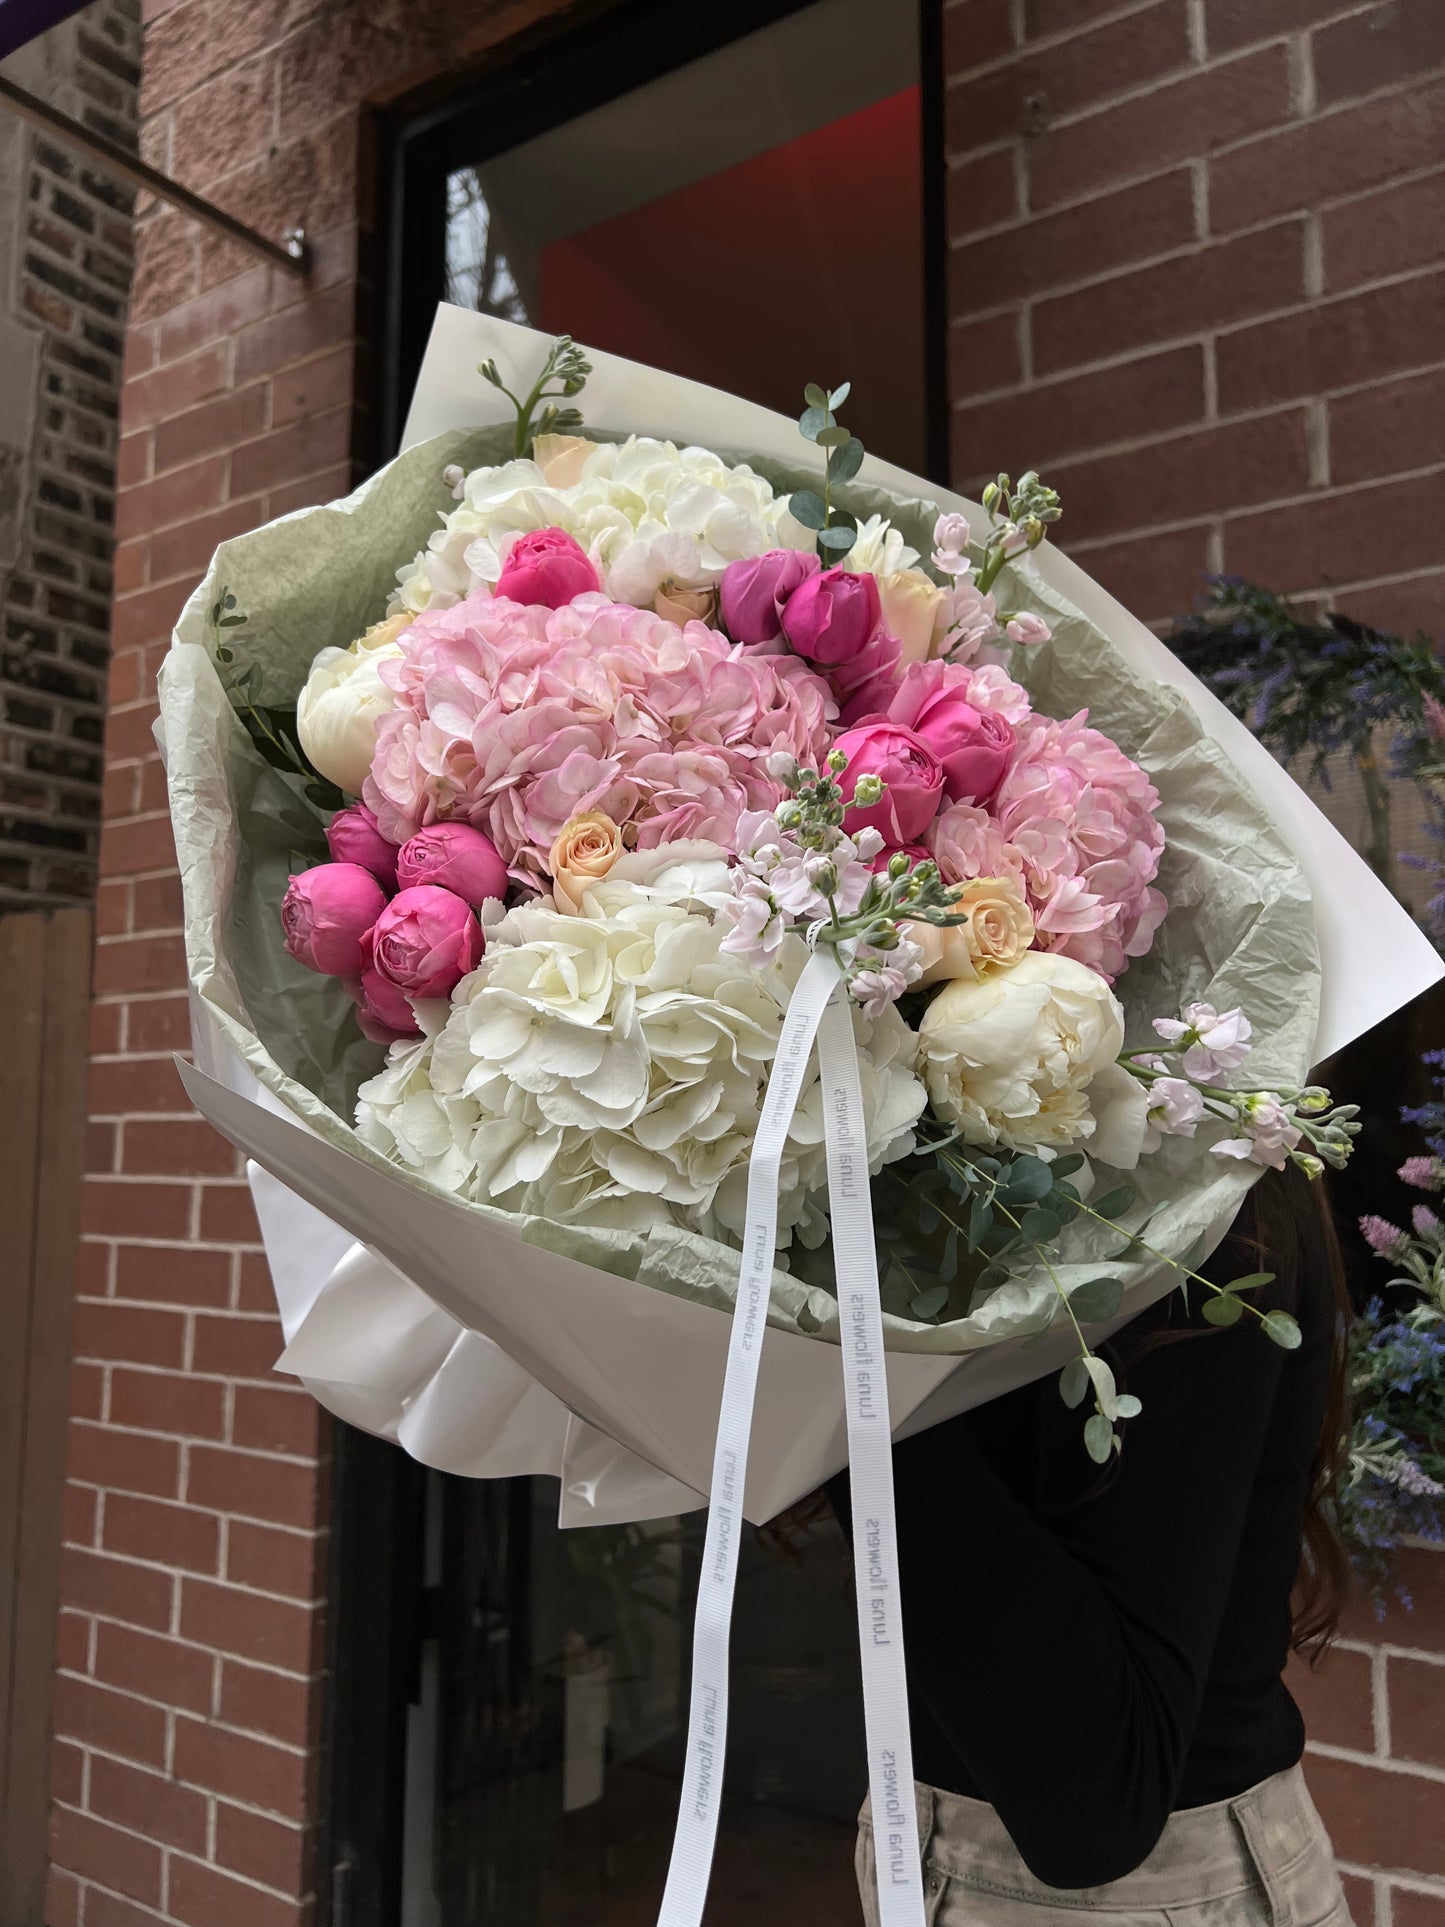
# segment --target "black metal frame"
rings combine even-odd
[[[443,297],[445,182],[451,169],[502,151],[809,5],[812,0],[733,0],[721,31],[716,13],[690,0],[628,0],[620,6],[571,8],[501,47],[450,92],[434,89],[379,116],[371,129],[381,193],[374,320],[373,453],[378,461],[394,454],[437,302]],[[319,1866],[319,1927],[395,1927],[400,1908],[406,1711],[416,1687],[419,1644],[432,1604],[425,1595],[422,1569],[424,1473],[400,1451],[338,1422],[333,1429],[330,1679]],[[947,356],[943,0],[920,0],[925,258],[925,350],[930,398],[928,462],[933,479],[948,479]]]

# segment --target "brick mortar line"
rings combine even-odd
[[[1150,340],[1129,351],[1074,364],[1051,372],[1044,380],[1024,386],[1041,386],[1104,366],[1118,365],[1162,348],[1210,336],[1220,339],[1297,314],[1313,314],[1371,294],[1441,275],[1441,262],[1437,260],[1317,297],[1305,296],[1225,323]],[[1182,247],[1126,265],[1107,275],[1049,287],[984,309],[950,315],[950,327],[964,327],[1024,309],[1030,312],[1057,299],[1064,299],[1181,261],[1204,258],[1215,247],[1232,243],[1233,235],[1222,240],[1192,241]],[[1303,212],[1255,229],[1256,234],[1274,226],[1305,225],[1307,215]],[[974,398],[966,396],[953,403],[954,409]]]
[[[1177,81],[1215,73],[1255,59],[1264,48],[1278,44],[1287,50],[1297,34],[1293,31],[1210,59],[1203,63],[1186,65],[1107,97],[1103,104],[1082,106],[1050,120],[1046,134],[1069,130],[1120,107],[1143,100]],[[1266,127],[1209,148],[1209,158],[1232,154],[1247,146],[1297,128],[1331,120],[1341,113],[1376,104],[1393,96],[1405,94],[1445,74],[1445,62],[1415,70],[1404,80],[1392,81],[1303,115],[1291,110]],[[949,157],[972,158],[975,149],[949,150]]]
[[[1445,1786],[1445,1767],[1393,1756],[1371,1754],[1321,1741],[1307,1741],[1306,1752],[1317,1756],[1357,1765],[1401,1777],[1423,1778]]]
[[[198,1859],[196,1855],[189,1853],[91,1807],[75,1807],[71,1802],[55,1798],[54,1806],[158,1849],[164,1863],[178,1859],[233,1880],[257,1892],[298,1905],[297,1896],[267,1885],[224,1862]],[[246,1808],[262,1817],[305,1831],[309,1823],[297,1823],[273,1808]],[[238,1806],[224,1794],[195,1782],[175,1781],[179,1785],[210,1799]],[[58,1871],[69,1873],[86,1886],[109,1892],[101,1882],[62,1867]],[[100,1754],[105,1758],[139,1771],[151,1770],[121,1756]],[[141,1904],[132,1896],[122,1896],[117,1893],[116,1897],[125,1899],[130,1908]],[[168,1911],[155,1917],[158,1922],[173,1920]]]
[[[1333,120],[1346,112],[1407,94],[1445,75],[1445,64],[1424,68],[1403,81],[1389,83],[1371,92],[1339,101],[1302,118],[1291,113],[1254,132],[1210,147],[1206,156],[1186,156],[1164,165],[1157,161],[1142,166],[1140,171],[1119,176],[1074,199],[1065,200],[1038,211],[1038,218],[1075,211],[1101,198],[1188,164],[1191,159],[1205,158],[1212,163],[1215,159],[1234,155],[1245,148],[1297,130]],[[950,170],[1025,136],[1016,132],[1009,141],[991,141],[973,149],[949,150],[946,159]],[[1110,101],[1103,113],[1134,100],[1146,99],[1160,84],[1156,81]],[[1050,123],[1049,133],[1080,124],[1089,119],[1089,109]],[[1183,70],[1187,77],[1216,70],[1243,56],[1233,55],[1210,65]],[[1286,45],[1288,36],[1282,36],[1278,44]]]
[[[324,1454],[292,1454],[189,1434],[159,1433],[147,1427],[76,1417],[70,1423],[119,1436],[183,1439],[188,1446],[282,1466],[315,1470],[330,1462]],[[157,1502],[219,1517],[258,1523],[310,1538],[329,1531],[329,1526],[296,1526],[287,1522],[267,1519],[231,1508],[205,1507],[180,1498],[157,1498],[154,1494],[129,1492],[127,1496],[153,1499]],[[204,1374],[173,1369],[169,1375],[202,1382],[221,1382],[229,1386],[242,1385],[262,1389],[279,1389],[268,1381],[244,1379],[228,1374]],[[98,1363],[127,1370],[160,1371],[166,1368],[142,1366],[120,1358],[97,1360],[85,1356],[77,1362]],[[127,1488],[99,1483],[70,1474],[66,1482],[98,1491],[123,1491]],[[111,1556],[132,1561],[136,1556],[111,1549]]]

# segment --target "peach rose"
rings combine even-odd
[[[956,978],[972,979],[1012,965],[1029,949],[1035,935],[1032,917],[1013,879],[981,877],[963,883],[953,903],[951,913],[968,918],[964,923],[944,927],[910,919],[899,924],[900,931],[923,950],[923,972],[914,985],[919,988]]]
[[[580,480],[584,463],[598,444],[587,438],[567,435],[547,434],[534,437],[531,457],[541,470],[544,483],[551,488],[561,489],[572,486]]]
[[[616,823],[602,811],[589,811],[570,818],[551,846],[548,864],[553,883],[553,894],[557,909],[568,914],[582,914],[584,896],[591,884],[605,878],[624,851],[621,833]]]
[[[883,622],[886,629],[902,643],[900,667],[928,659],[938,627],[946,593],[917,569],[908,569],[881,575],[877,578]]]
[[[652,605],[654,613],[682,627],[691,620],[700,620],[712,627],[716,626],[718,603],[718,592],[715,586],[690,587],[677,584],[669,580],[662,585],[655,596]]]

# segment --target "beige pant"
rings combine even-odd
[[[1228,1801],[1174,1813],[1147,1861],[1122,1879],[1080,1890],[1051,1889],[1029,1873],[991,1805],[919,1785],[917,1791],[927,1921],[934,1927],[1060,1927],[1060,1911],[1080,1911],[1117,1927],[1352,1927],[1327,1835],[1297,1766]],[[878,1927],[873,1836],[866,1803],[860,1819],[856,1862],[867,1927]]]

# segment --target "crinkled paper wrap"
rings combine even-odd
[[[714,1409],[738,1254],[682,1227],[633,1233],[561,1225],[447,1197],[362,1143],[349,1125],[356,1088],[383,1056],[360,1036],[342,986],[295,965],[283,948],[278,909],[289,871],[326,856],[322,817],[254,751],[216,672],[211,608],[227,592],[247,621],[225,633],[240,668],[257,664],[256,699],[267,706],[293,701],[320,646],[348,641],[382,613],[399,565],[421,548],[451,501],[441,470],[505,460],[508,436],[486,429],[451,433],[409,450],[343,502],[299,512],[223,546],[183,613],[161,679],[163,732],[181,877],[199,1062],[220,1084],[189,1074],[192,1097],[247,1152],[364,1246],[327,1278],[282,1294],[290,1348],[284,1361],[339,1413],[399,1439],[420,1457],[459,1470],[522,1470],[500,1442],[509,1409],[535,1392],[549,1404],[544,1429],[571,1429],[569,1465],[613,1439],[663,1476],[656,1507],[674,1510],[706,1483],[707,1407]],[[1320,973],[1308,890],[1298,864],[1249,788],[1177,690],[1139,679],[1107,637],[1025,562],[1008,599],[1046,614],[1054,638],[1018,666],[1040,711],[1065,717],[1081,707],[1151,774],[1168,840],[1158,881],[1171,907],[1151,953],[1119,981],[1134,1042],[1146,1038],[1149,1018],[1194,998],[1247,1009],[1256,1035],[1250,1070],[1260,1083],[1304,1081],[1315,1033]],[[1054,1338],[1020,1355],[1017,1341],[1046,1327],[1058,1309],[1055,1286],[1041,1270],[1009,1282],[966,1316],[938,1325],[886,1318],[900,1431],[980,1400],[1056,1366],[1064,1354]],[[795,1338],[784,1355],[774,1472],[749,1483],[749,1516],[767,1517],[842,1463],[841,1395],[805,1425],[795,1402],[803,1363],[796,1339],[838,1340],[835,1298],[779,1270],[769,1323]],[[1176,1138],[1140,1166],[1138,1215],[1151,1214],[1150,1242],[1171,1255],[1221,1233],[1258,1171]],[[928,550],[933,505],[855,485],[848,506],[890,516],[917,549]],[[1066,1287],[1098,1272],[1101,1236],[1084,1222],[1070,1228],[1058,1272]],[[259,1194],[279,1287],[301,1221],[275,1217],[277,1186]],[[1168,1287],[1168,1269],[1152,1262],[1123,1266],[1126,1318]],[[655,1389],[683,1329],[700,1340],[682,1400]],[[807,483],[808,470],[753,458],[777,488]],[[961,1382],[957,1361],[1012,1341],[1008,1354]],[[608,1516],[594,1478],[573,1516]],[[600,1275],[633,1284],[614,1314]],[[712,1312],[665,1311],[638,1287]],[[460,1420],[469,1388],[496,1407]],[[417,1418],[439,1404],[453,1412],[441,1429]],[[643,1516],[636,1492],[618,1499],[622,1516]]]

